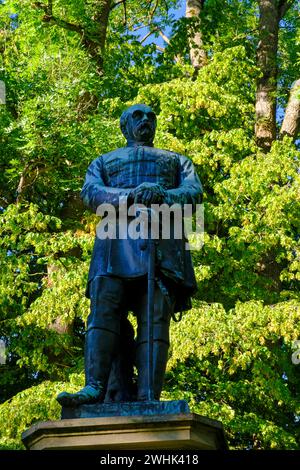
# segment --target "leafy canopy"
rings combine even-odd
[[[199,289],[191,311],[185,314],[181,323],[172,325],[172,343],[163,398],[187,398],[193,411],[222,420],[231,448],[299,449],[299,365],[292,364],[293,342],[300,338],[299,305],[300,258],[299,239],[300,228],[299,149],[289,138],[275,141],[270,152],[264,155],[255,143],[254,132],[256,80],[260,73],[255,58],[258,36],[257,1],[206,0],[201,17],[201,27],[209,63],[196,75],[189,61],[190,22],[185,18],[176,18],[173,9],[182,6],[181,1],[146,2],[127,1],[127,23],[121,5],[111,10],[108,25],[103,74],[99,74],[95,63],[77,32],[43,21],[44,11],[32,7],[32,0],[18,2],[8,0],[0,4],[0,79],[6,83],[7,101],[0,108],[0,337],[5,340],[8,352],[6,365],[0,365],[0,411],[1,445],[3,449],[21,448],[20,433],[37,420],[59,419],[59,408],[54,398],[62,389],[75,390],[83,384],[83,334],[89,307],[84,291],[97,218],[82,207],[79,193],[88,164],[98,155],[125,144],[119,129],[119,115],[130,103],[145,102],[152,106],[159,116],[155,146],[186,154],[194,161],[204,186],[205,224],[205,243],[202,250],[193,254]],[[286,90],[297,77],[299,61],[299,24],[297,5],[289,13],[280,31],[279,78],[278,97],[282,111],[288,100]],[[99,1],[56,0],[54,15],[93,33]],[[163,52],[157,50],[159,28],[168,32],[171,40]],[[150,29],[154,34],[141,43],[142,36]]]

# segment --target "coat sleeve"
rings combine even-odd
[[[180,155],[179,183],[178,187],[173,189],[167,190],[167,193],[165,201],[167,204],[171,205],[176,203],[182,206],[185,204],[192,204],[194,212],[196,209],[196,204],[200,204],[202,200],[203,189],[199,178],[195,170],[193,163],[186,157]]]
[[[119,206],[120,199],[127,198],[130,192],[130,188],[117,188],[106,186],[104,181],[103,172],[103,165],[102,158],[100,157],[91,163],[87,171],[84,184],[81,193],[81,197],[84,203],[95,212],[96,212],[99,205],[104,203],[111,204],[117,209]]]

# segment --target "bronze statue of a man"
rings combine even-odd
[[[134,351],[126,351],[124,355],[134,355],[138,374],[136,392],[128,400],[147,400],[148,375],[147,352],[148,345],[147,326],[147,314],[148,292],[147,275],[149,250],[145,249],[145,240],[140,239],[103,238],[96,236],[89,274],[87,294],[91,301],[91,312],[88,318],[85,342],[85,368],[86,386],[75,394],[63,392],[57,398],[61,405],[70,406],[104,401],[107,391],[109,378],[114,360],[124,333],[127,313],[131,311],[136,315],[138,326]],[[120,123],[122,131],[127,141],[127,146],[102,155],[92,162],[88,169],[81,195],[85,204],[95,212],[102,203],[110,204],[118,210],[121,201],[131,204],[142,204],[148,208],[154,204],[189,204],[195,209],[197,204],[201,202],[202,190],[201,184],[191,161],[186,157],[173,152],[154,148],[153,143],[156,127],[156,115],[150,107],[138,103],[123,112]],[[186,248],[186,238],[176,239],[172,235],[169,239],[157,239],[156,244],[156,251],[153,323],[153,388],[155,401],[160,398],[168,355],[170,319],[174,313],[190,308],[190,298],[197,288],[190,253]]]

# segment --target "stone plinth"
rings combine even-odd
[[[189,414],[190,412],[187,401],[183,400],[172,400],[168,401],[150,401],[128,402],[104,403],[86,404],[75,407],[62,407],[62,411],[61,418],[64,419],[89,418],[119,416],[151,416],[175,414],[175,415],[182,414]]]
[[[183,450],[187,449],[200,450],[214,450],[227,448],[221,423],[217,421],[191,413],[139,416],[117,416],[86,418],[66,419],[37,423],[23,433],[22,440],[27,449],[34,450],[148,450]]]

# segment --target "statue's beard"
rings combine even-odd
[[[154,137],[154,132],[155,132],[153,127],[150,123],[146,122],[143,122],[133,128],[133,135],[136,141],[141,142],[152,142]]]

